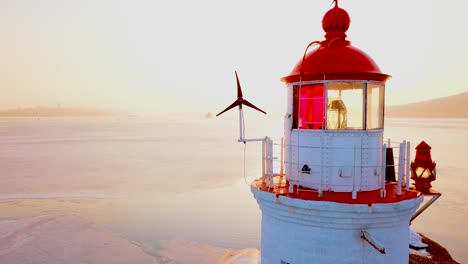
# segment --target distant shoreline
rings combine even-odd
[[[0,110],[0,117],[65,117],[78,116],[112,116],[119,114],[115,111],[107,110],[92,108],[75,108],[69,107],[65,108],[59,107],[54,108],[46,107],[36,107],[32,108],[26,108],[10,109]]]
[[[468,92],[460,94],[428,100],[411,104],[399,105],[386,106],[385,111],[385,116],[388,117],[415,118],[461,118],[465,119],[468,118],[468,108],[466,107],[466,102],[468,102]]]

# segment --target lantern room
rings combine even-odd
[[[336,5],[323,16],[322,27],[326,33],[324,41],[314,41],[308,46],[303,58],[295,67],[289,76],[281,78],[292,90],[292,101],[288,105],[292,106],[292,129],[326,129],[330,130],[341,129],[361,130],[366,129],[379,129],[383,128],[385,80],[390,76],[382,73],[376,63],[364,52],[352,46],[346,38],[346,32],[350,24],[350,18],[347,12]],[[319,46],[309,53],[306,51],[315,44]]]
[[[382,129],[384,124],[384,83],[371,81],[357,80],[335,80],[331,81],[324,81],[301,83],[295,84],[291,86],[292,92],[292,120],[291,129],[297,129],[343,130],[363,130]]]
[[[291,189],[294,185],[321,190],[329,190],[342,192],[378,189],[381,184],[382,148],[384,117],[385,82],[390,76],[381,72],[378,66],[367,54],[353,46],[346,38],[346,32],[350,25],[350,18],[347,12],[336,4],[322,18],[322,27],[325,32],[325,40],[311,42],[307,47],[302,58],[293,69],[291,73],[281,79],[286,83],[288,91],[287,112],[285,119],[285,144],[290,147],[285,149],[285,165]]]

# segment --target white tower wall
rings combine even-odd
[[[375,190],[381,186],[383,161],[382,160],[382,150],[383,130],[357,131],[296,130],[296,129],[286,135],[285,140],[285,150],[286,170],[290,183],[319,190],[330,190],[340,192],[362,191]],[[310,172],[303,172],[302,169],[305,164],[311,169]]]
[[[253,186],[252,191],[262,211],[262,237],[261,248],[262,256],[261,263],[283,263],[298,264],[321,263],[408,263],[409,257],[408,245],[409,237],[409,230],[408,225],[410,217],[422,201],[422,197],[395,203],[364,205],[366,204],[344,204],[331,202],[309,201],[281,196],[277,197],[272,193],[261,191]],[[362,231],[366,231],[379,245],[385,249],[385,254],[381,253],[360,237]]]

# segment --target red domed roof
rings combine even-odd
[[[376,63],[367,54],[351,45],[346,39],[346,32],[350,24],[350,19],[348,13],[336,5],[324,15],[322,22],[322,27],[326,33],[325,40],[320,42],[320,46],[306,55],[294,68],[290,75],[282,78],[282,81],[289,83],[301,81],[324,80],[365,80],[384,81],[391,76],[382,73]]]

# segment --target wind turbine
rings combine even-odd
[[[242,91],[240,83],[237,72],[236,70],[235,72],[237,84],[237,100],[225,109],[216,115],[217,116],[218,116],[237,106],[238,106],[239,110],[240,132],[240,137],[238,141],[240,142],[253,141],[262,141],[265,139],[245,139],[244,137],[243,120],[243,113],[242,106],[244,105],[266,114],[266,112],[257,107],[245,99],[243,97]]]

